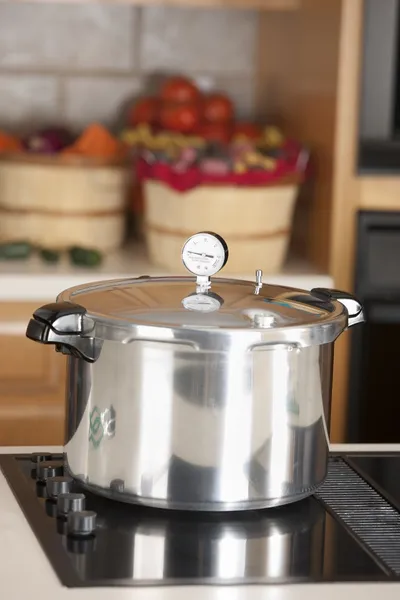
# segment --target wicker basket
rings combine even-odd
[[[125,232],[128,173],[126,167],[120,164],[108,164],[75,157],[60,157],[26,156],[3,157],[0,161],[0,242],[6,242],[23,240],[44,247],[61,250],[76,245],[89,247],[104,251],[118,248],[124,241]]]
[[[287,181],[269,186],[257,187],[201,186],[182,194],[160,182],[150,180],[145,182],[145,234],[150,258],[155,264],[178,273],[184,271],[181,261],[181,248],[186,238],[201,230],[214,231],[224,237],[229,247],[229,259],[223,273],[247,274],[261,268],[265,273],[275,273],[281,269],[286,256],[291,230],[295,202],[298,190],[298,183]]]

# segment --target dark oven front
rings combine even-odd
[[[355,292],[364,305],[367,321],[362,327],[356,327],[351,334],[351,352],[350,363],[348,429],[347,441],[353,443],[400,443],[400,212],[390,212],[360,211],[357,218],[357,242],[355,276]]]

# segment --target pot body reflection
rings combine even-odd
[[[325,520],[325,509],[313,498],[302,501],[297,505],[262,511],[224,515],[213,513],[170,513],[140,509],[136,515],[126,506],[114,509],[115,522],[108,512],[106,535],[101,536],[101,520],[99,524],[100,532],[97,537],[95,551],[86,553],[83,549],[70,550],[83,579],[95,579],[99,572],[104,578],[129,579],[139,584],[145,582],[165,583],[172,582],[230,582],[247,583],[254,581],[304,580],[321,578],[323,570]],[[117,546],[120,552],[113,551]]]

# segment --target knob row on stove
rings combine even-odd
[[[66,521],[70,512],[77,512],[85,510],[85,495],[81,493],[66,492],[58,495],[57,498],[47,498],[45,504],[45,509],[48,516],[57,517],[58,519]]]
[[[47,499],[45,505],[46,514],[51,517],[57,517],[57,530],[61,533],[74,537],[81,538],[89,537],[95,534],[97,513],[89,510],[85,510],[85,505],[86,499],[83,493],[64,492]]]
[[[48,477],[46,481],[46,486],[48,497],[56,500],[60,494],[64,494],[70,492],[73,481],[71,477],[62,476]]]
[[[96,523],[97,513],[93,511],[85,510],[79,511],[69,512],[67,518],[67,531],[69,535],[76,537],[85,537],[93,535],[95,531],[96,527]]]
[[[57,523],[57,531],[62,534],[67,534],[69,537],[83,539],[93,537],[95,533],[97,513],[93,511],[85,510],[80,510],[78,511],[71,511],[59,518],[56,519]],[[60,516],[57,512],[55,505],[51,503],[46,503],[46,513],[51,517]]]
[[[66,518],[70,512],[84,511],[85,507],[85,495],[81,493],[73,493],[69,492],[59,494],[57,498],[57,512],[58,516]]]
[[[41,453],[32,453],[31,460],[34,466],[35,477],[37,481],[37,492],[39,497],[46,498],[46,512],[49,516],[57,517],[60,522],[59,530],[72,538],[76,538],[83,539],[92,536],[95,532],[97,515],[95,511],[85,510],[85,505],[86,499],[84,493],[75,493],[71,491],[73,480],[71,477],[64,475],[64,464],[62,460],[54,460],[51,454]],[[64,525],[60,526],[63,519]]]
[[[39,463],[52,460],[52,455],[50,454],[40,453],[36,452],[31,454],[31,461],[34,465],[38,465]]]
[[[64,472],[64,465],[63,461],[50,460],[48,461],[41,461],[37,463],[36,470],[36,476],[37,480],[41,482],[45,482],[48,478],[52,478],[62,476]]]

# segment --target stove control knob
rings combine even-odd
[[[37,465],[42,462],[47,461],[51,461],[53,455],[49,454],[41,453],[36,452],[38,453],[32,453],[31,456],[31,462],[36,465]]]
[[[81,493],[60,493],[57,498],[57,511],[59,516],[67,516],[71,512],[84,511],[85,507],[85,495]]]
[[[63,474],[63,470],[64,466],[62,461],[46,461],[38,463],[37,468],[37,479],[44,482],[49,478],[53,477],[62,476]]]
[[[59,494],[66,493],[70,491],[73,479],[70,477],[55,476],[57,477],[51,477],[46,480],[47,493],[50,498],[56,499]]]
[[[97,514],[93,511],[88,511],[84,510],[84,511],[71,512],[68,514],[67,521],[68,534],[72,536],[79,537],[84,537],[92,535],[95,531],[96,525],[96,518]]]
[[[66,543],[67,551],[72,554],[79,555],[83,556],[90,552],[94,550],[96,546],[96,538],[93,536],[83,538],[79,538],[68,536],[66,539]]]
[[[55,504],[52,500],[53,499],[46,499],[45,506],[45,511],[48,516],[52,517],[56,517],[57,515],[57,508]]]
[[[47,489],[43,482],[39,481],[37,481],[36,484],[36,492],[38,497],[41,498],[47,499],[48,498]]]

